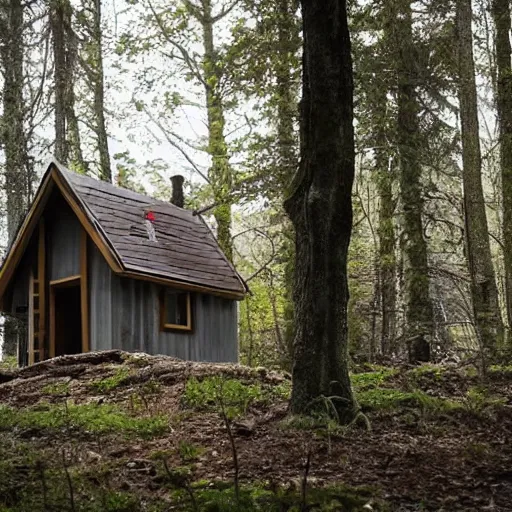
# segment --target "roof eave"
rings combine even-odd
[[[209,294],[233,300],[243,300],[246,295],[246,291],[238,291],[220,288],[216,288],[195,283],[178,280],[155,274],[145,272],[133,269],[128,269],[116,275],[134,279],[147,281],[187,291]]]

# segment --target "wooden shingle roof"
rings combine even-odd
[[[117,274],[138,278],[154,278],[161,282],[208,291],[236,298],[243,298],[248,288],[224,255],[212,233],[202,218],[192,212],[162,201],[85,176],[73,173],[54,160],[50,166],[43,180],[28,217],[35,208],[44,187],[53,179],[67,200],[78,215],[87,231]],[[156,241],[151,241],[148,234],[146,215],[150,210],[154,217],[153,224]],[[23,234],[23,225],[13,246]]]

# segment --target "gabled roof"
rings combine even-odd
[[[224,255],[209,228],[201,217],[171,204],[69,171],[56,161],[52,161],[42,180],[33,203],[10,248],[0,270],[0,296],[2,296],[20,260],[52,190],[56,185],[85,229],[116,274],[134,278],[146,279],[183,288],[213,293],[241,300],[247,291],[247,287],[234,268]],[[156,241],[149,240],[145,217],[148,211],[153,212]]]

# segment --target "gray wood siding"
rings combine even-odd
[[[16,313],[16,309],[19,307],[28,307],[29,297],[30,266],[28,261],[25,258],[22,262],[16,272],[13,281],[11,313]]]
[[[156,284],[144,281],[119,277],[113,274],[99,251],[91,243],[89,253],[89,277],[91,350],[118,348],[130,351],[142,351],[152,354],[164,354],[190,360],[225,362],[238,362],[237,329],[237,302],[214,296],[194,293],[192,299],[193,331],[189,333],[161,332],[159,317],[159,295],[162,287]]]
[[[81,227],[80,223],[70,208],[68,207],[59,209],[58,215],[53,216],[51,223],[47,227],[48,232],[47,241],[49,246],[47,250],[48,260],[47,265],[49,276],[49,280],[55,280],[80,274],[80,243]]]

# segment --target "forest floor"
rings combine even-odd
[[[406,511],[421,510],[512,511],[512,367],[492,367],[486,385],[482,387],[472,366],[358,367],[352,375],[354,387],[365,417],[344,429],[321,415],[315,420],[286,415],[291,382],[284,374],[232,365],[193,363],[170,358],[112,351],[57,358],[19,370],[0,370],[0,512],[72,511],[77,512],[249,511],[356,510]],[[232,441],[235,445],[240,491],[237,499]]]

